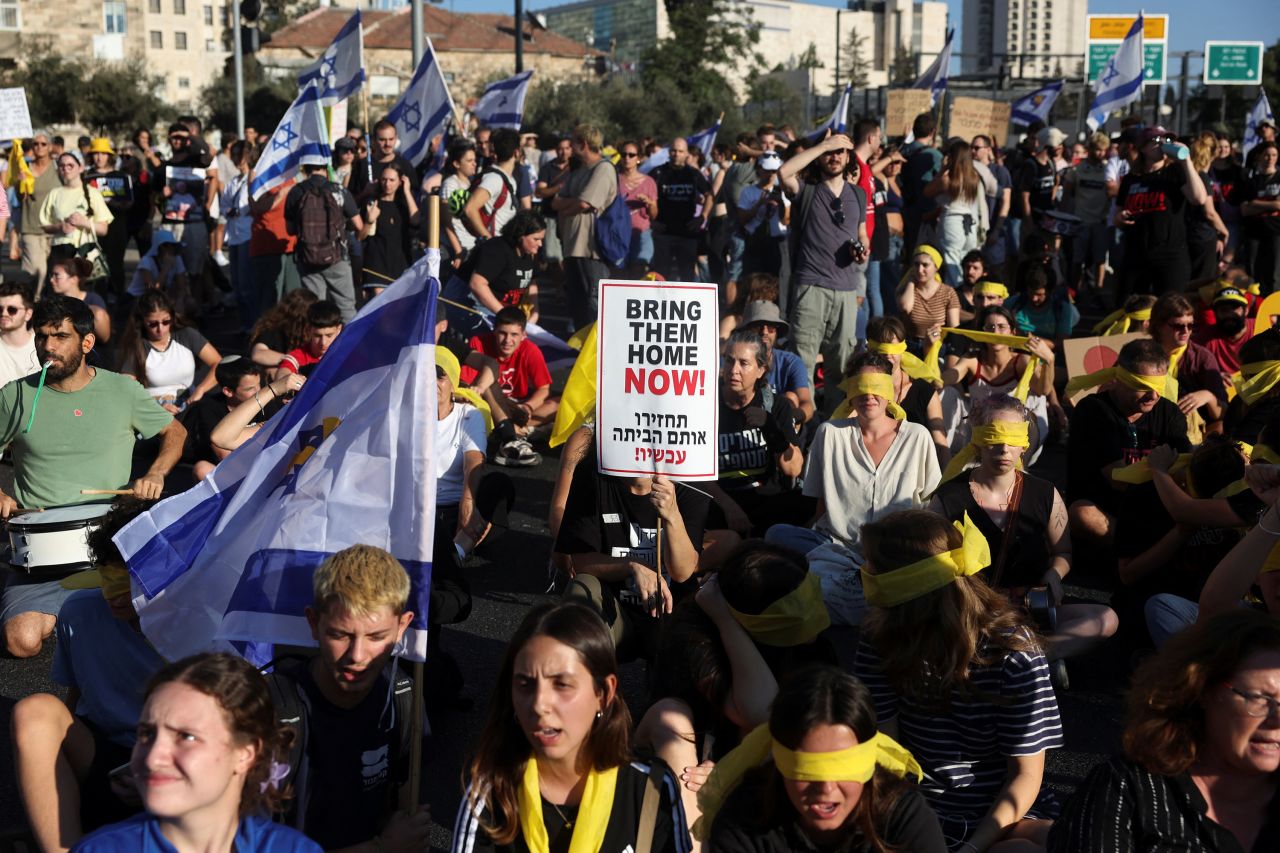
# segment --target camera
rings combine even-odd
[[[1022,605],[1042,631],[1049,632],[1056,630],[1057,626],[1057,614],[1052,593],[1046,585],[1028,588],[1023,596]]]

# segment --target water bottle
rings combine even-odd
[[[1175,142],[1165,142],[1161,144],[1161,149],[1164,154],[1174,159],[1182,161],[1188,159],[1189,151],[1187,147]]]

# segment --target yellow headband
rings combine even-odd
[[[927,244],[921,244],[915,248],[911,256],[913,258],[919,255],[924,254],[932,259],[936,267],[941,268],[943,264],[943,259],[941,253],[933,247]]]
[[[995,296],[1007,299],[1009,295],[1008,289],[1003,283],[983,280],[974,285],[973,292],[980,295]]]
[[[1280,455],[1267,446],[1261,443],[1256,444],[1251,447],[1242,443],[1237,443],[1248,453],[1250,464],[1264,463],[1265,464],[1280,465]],[[1243,492],[1249,489],[1247,482],[1242,478],[1220,489],[1213,497],[1218,498],[1227,498]]]
[[[866,346],[869,351],[886,356],[899,356],[899,368],[912,379],[926,379],[938,386],[942,385],[938,359],[940,348],[940,341],[931,346],[923,360],[906,351],[908,345],[903,341],[892,343],[869,341]]]
[[[988,542],[966,513],[962,523],[957,521],[953,525],[962,533],[963,541],[959,548],[930,557],[899,569],[877,574],[869,573],[864,566],[861,573],[865,599],[871,604],[881,607],[893,607],[944,587],[959,578],[974,575],[992,563]]]
[[[486,432],[491,432],[494,426],[490,406],[474,390],[462,387],[460,383],[460,363],[456,356],[443,346],[437,344],[434,348],[436,366],[442,369],[450,380],[453,387],[453,397],[471,404],[481,412],[486,424]]]
[[[1004,345],[1011,348],[1026,348],[1030,336],[1014,335],[947,327],[942,330],[942,339],[951,334],[956,334],[981,343]],[[1025,366],[1011,395],[1025,404],[1029,395],[1029,390],[1039,358],[1033,355]],[[940,349],[940,340],[934,344]]]
[[[892,343],[872,341],[868,341],[867,346],[869,351],[884,355],[901,355],[906,352],[907,346],[904,340]]]
[[[1115,366],[1073,378],[1066,384],[1065,397],[1072,397],[1079,391],[1097,387],[1111,381],[1119,381],[1136,391],[1153,391],[1163,396],[1167,393],[1167,375],[1152,376],[1135,374],[1119,366]]]
[[[852,411],[852,399],[858,396],[867,395],[878,396],[885,400],[887,413],[893,418],[899,420],[906,420],[905,412],[896,401],[892,379],[891,375],[880,373],[869,373],[863,372],[847,378],[838,386],[845,391]]]
[[[1264,361],[1242,365],[1240,369],[1240,378],[1235,380],[1235,387],[1237,392],[1244,400],[1246,406],[1252,405],[1258,400],[1267,395],[1280,381],[1280,361]]]
[[[1100,322],[1093,327],[1093,333],[1105,336],[1124,334],[1128,332],[1132,321],[1146,321],[1150,319],[1151,313],[1151,307],[1128,312],[1121,308],[1104,317]]]
[[[790,750],[773,740],[768,724],[757,727],[717,764],[696,798],[702,815],[692,827],[693,837],[705,841],[722,805],[741,780],[744,774],[772,757],[780,776],[796,781],[867,782],[878,765],[902,778],[909,774],[918,779],[923,778],[923,771],[910,752],[884,733],[878,733],[871,739],[848,749],[826,753],[807,753]]]
[[[730,613],[754,640],[766,645],[777,647],[791,647],[811,642],[830,625],[830,618],[822,596],[821,584],[817,575],[809,573],[798,587],[774,602],[760,614],[746,614],[729,607]]]
[[[1030,447],[1029,424],[1025,422],[998,421],[990,424],[973,427],[970,443],[952,458],[943,473],[940,484],[947,482],[960,474],[976,458],[979,447],[1001,445],[1025,448]]]

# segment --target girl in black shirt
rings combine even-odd
[[[411,257],[410,238],[419,220],[419,211],[412,194],[410,177],[402,172],[399,164],[393,162],[385,165],[377,180],[378,196],[368,202],[366,224],[360,235],[363,242],[363,267],[366,274],[363,287],[366,298],[374,297],[403,274],[409,265]]]

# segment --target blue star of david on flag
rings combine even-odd
[[[298,138],[298,134],[293,131],[291,121],[287,120],[279,126],[272,140],[272,151],[286,150],[290,149],[293,141]]]
[[[454,106],[436,58],[432,44],[428,38],[423,56],[408,86],[389,112],[387,118],[396,128],[401,141],[401,155],[415,166],[425,158],[433,140],[440,137],[442,146],[447,127],[454,114]]]
[[[338,32],[321,57],[301,72],[298,78],[299,91],[303,90],[313,82],[319,86],[321,100],[324,106],[332,106],[354,94],[365,82],[363,47],[360,11],[356,10]]]
[[[404,125],[407,132],[416,132],[420,127],[422,117],[419,103],[413,103],[408,106],[403,115]]]
[[[1104,125],[1109,114],[1141,97],[1145,73],[1143,34],[1144,18],[1140,13],[1135,19],[1125,38],[1100,75],[1094,86],[1096,94],[1087,119],[1090,128],[1095,130]]]

